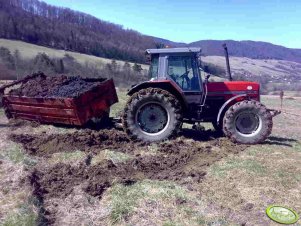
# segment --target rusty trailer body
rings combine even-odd
[[[36,121],[43,123],[74,125],[81,126],[87,123],[90,119],[102,117],[109,109],[111,105],[118,102],[118,99],[114,83],[112,79],[107,79],[91,89],[78,95],[77,97],[71,98],[60,97],[50,98],[36,98],[21,96],[4,95],[2,100],[6,115],[10,118],[22,119]]]

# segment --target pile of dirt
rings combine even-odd
[[[135,147],[140,146],[145,144],[142,142],[134,142],[130,140],[124,132],[114,129],[108,130],[108,129],[97,131],[92,130],[88,129],[84,129],[73,133],[59,134],[53,134],[49,135],[45,133],[42,133],[38,135],[20,134],[11,134],[10,139],[15,142],[22,144],[25,150],[28,154],[37,156],[42,157],[50,157],[52,154],[60,152],[72,152],[76,150],[80,150],[82,151],[96,154],[98,152],[103,149],[108,149],[117,151],[125,153],[128,153],[135,149]]]
[[[13,89],[9,92],[9,95],[32,97],[36,98],[51,97],[55,98],[58,97],[76,97],[82,93],[92,89],[98,85],[105,80],[104,78],[96,79],[84,79],[79,76],[73,77],[68,77],[63,75],[59,76],[47,76],[40,72],[35,74],[27,76],[28,80],[26,80],[22,83],[20,87]]]

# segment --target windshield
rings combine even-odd
[[[158,76],[158,72],[159,60],[159,56],[157,55],[153,55],[151,61],[150,69],[149,71],[149,75],[150,79],[156,79]]]
[[[194,58],[190,56],[170,56],[168,59],[168,74],[170,78],[176,82],[181,89],[185,91],[200,91],[199,75],[198,71],[197,64]]]

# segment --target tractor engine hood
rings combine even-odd
[[[259,100],[260,92],[260,84],[256,82],[242,81],[226,81],[224,82],[210,82],[207,84],[208,92],[208,96],[223,96],[227,99],[238,95],[246,94],[252,98],[252,99],[256,99]]]

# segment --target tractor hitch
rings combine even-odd
[[[281,114],[281,111],[279,110],[271,109],[267,109],[270,113],[272,116],[273,117],[277,116],[277,115]]]

